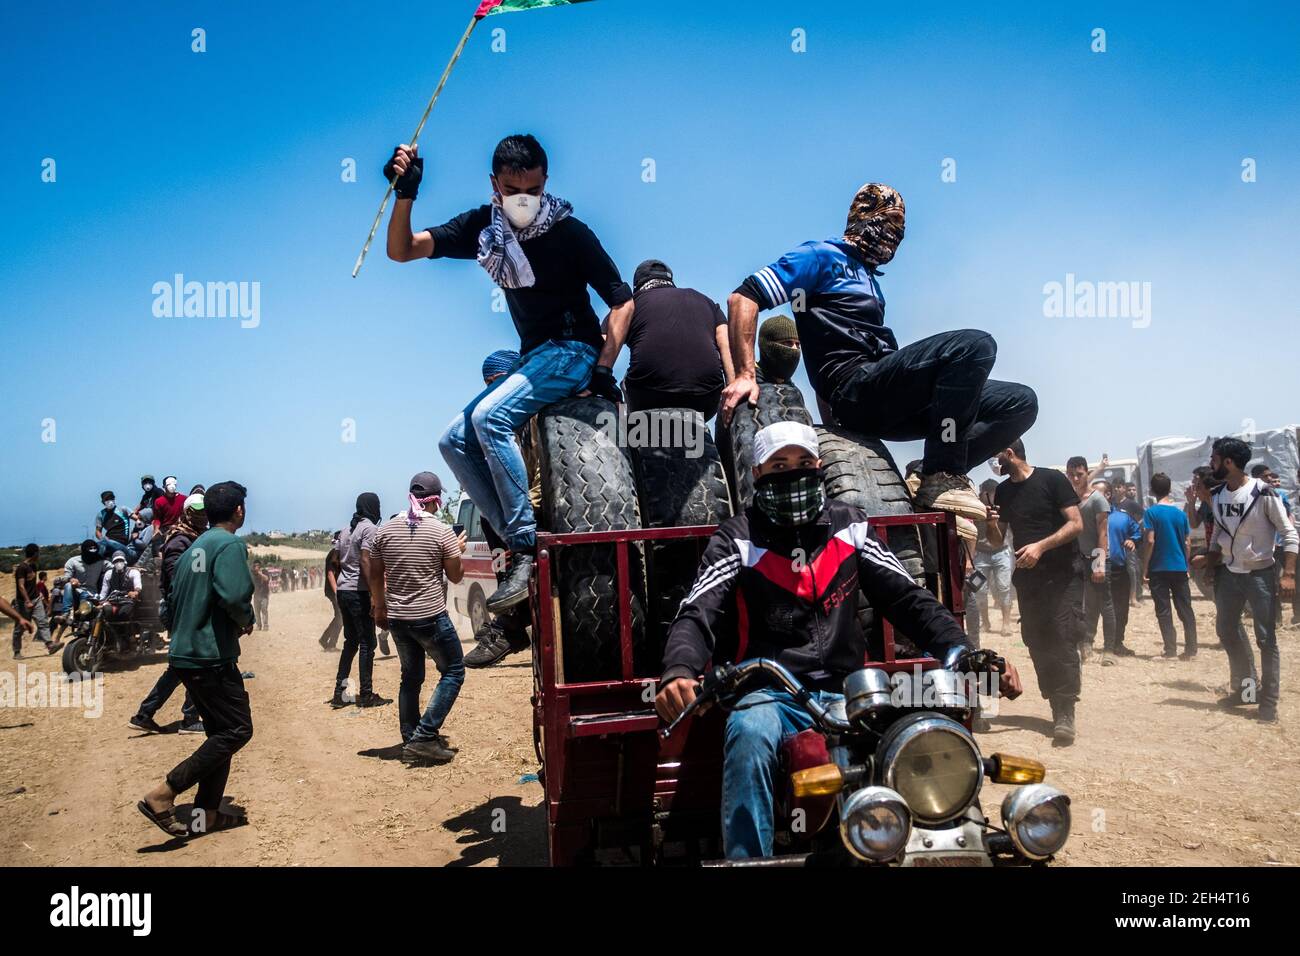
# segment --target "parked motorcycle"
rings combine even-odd
[[[844,699],[824,707],[788,670],[774,660],[762,658],[716,667],[706,676],[694,701],[661,733],[666,739],[685,718],[709,703],[731,709],[743,694],[741,688],[761,677],[787,691],[815,725],[783,742],[781,758],[789,785],[775,807],[791,852],[762,860],[728,861],[720,865],[838,865],[952,866],[1041,865],[1051,860],[1068,839],[1071,821],[1069,796],[1043,782],[1047,769],[1035,760],[997,753],[985,758],[968,726],[979,707],[979,687],[995,692],[1006,663],[993,652],[956,648],[950,656],[928,667],[890,672],[880,667],[864,667],[844,679]],[[978,799],[985,777],[996,783],[1019,784],[1002,800],[1000,828],[984,816]],[[833,816],[838,817],[838,828],[827,826]]]
[[[102,601],[82,601],[73,614],[73,636],[65,645],[62,657],[62,668],[67,675],[79,674],[87,677],[100,670],[102,664],[110,660],[124,660],[137,658],[149,648],[146,635],[135,613],[139,605],[123,591],[113,591]]]

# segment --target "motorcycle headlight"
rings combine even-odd
[[[1071,822],[1069,797],[1050,785],[1034,784],[1018,788],[1008,793],[1002,804],[1001,813],[1003,823],[1017,849],[1031,860],[1043,860],[1061,850],[1069,835]]]
[[[881,783],[901,794],[916,821],[926,824],[940,824],[955,818],[965,811],[977,797],[983,780],[983,765],[977,745],[964,727],[949,718],[931,712],[908,716],[895,724],[880,741],[877,764],[881,769]]]
[[[82,621],[90,619],[93,615],[95,610],[93,604],[89,601],[83,601],[76,609],[74,615],[75,619]]]
[[[853,855],[867,862],[884,862],[895,859],[904,851],[911,833],[911,814],[905,801],[897,792],[885,787],[871,786],[859,790],[846,797],[841,804],[840,830],[843,841]]]

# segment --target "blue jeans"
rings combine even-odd
[[[492,527],[501,532],[509,548],[527,553],[535,549],[536,522],[529,498],[529,483],[525,463],[515,440],[515,432],[543,407],[573,395],[588,383],[598,354],[591,346],[580,342],[551,340],[527,353],[512,373],[484,389],[449,425],[438,446],[450,469]]]
[[[1215,585],[1216,621],[1217,634],[1229,660],[1231,687],[1246,702],[1255,702],[1276,709],[1280,695],[1280,654],[1275,629],[1278,583],[1275,568],[1271,566],[1246,573],[1235,573],[1220,567]],[[1260,650],[1262,679],[1257,675],[1254,656],[1241,623],[1242,611],[1248,603],[1251,609],[1256,640]]]
[[[405,743],[435,738],[457,698],[465,676],[461,644],[454,626],[448,614],[444,612],[431,618],[416,620],[389,620],[389,629],[394,639],[401,666],[401,676],[398,705],[401,734]],[[433,659],[440,673],[440,678],[422,716],[419,707],[420,694],[425,678],[425,653]]]
[[[722,799],[722,824],[726,857],[732,859],[772,856],[773,849],[774,813],[774,778],[778,769],[780,744],[786,738],[813,726],[812,718],[793,702],[792,696],[785,691],[764,688],[745,695],[728,717],[725,732]],[[813,696],[824,705],[842,699],[842,695],[826,692],[813,692]]]
[[[134,563],[138,556],[138,552],[132,546],[106,537],[99,540],[99,549],[101,556],[110,560],[113,554],[120,551],[126,555],[128,562]]]

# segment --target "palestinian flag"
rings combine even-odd
[[[475,15],[476,20],[490,15],[567,5],[580,2],[586,2],[586,0],[482,0]]]

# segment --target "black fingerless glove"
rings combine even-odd
[[[587,388],[592,394],[608,400],[614,403],[621,403],[625,400],[618,386],[612,369],[599,365],[594,368]]]
[[[402,175],[398,177],[394,185],[395,195],[400,199],[416,199],[421,181],[424,161],[422,157],[416,157]],[[383,168],[383,174],[386,181],[392,181],[395,172],[394,165],[396,154],[395,148],[394,155]]]

